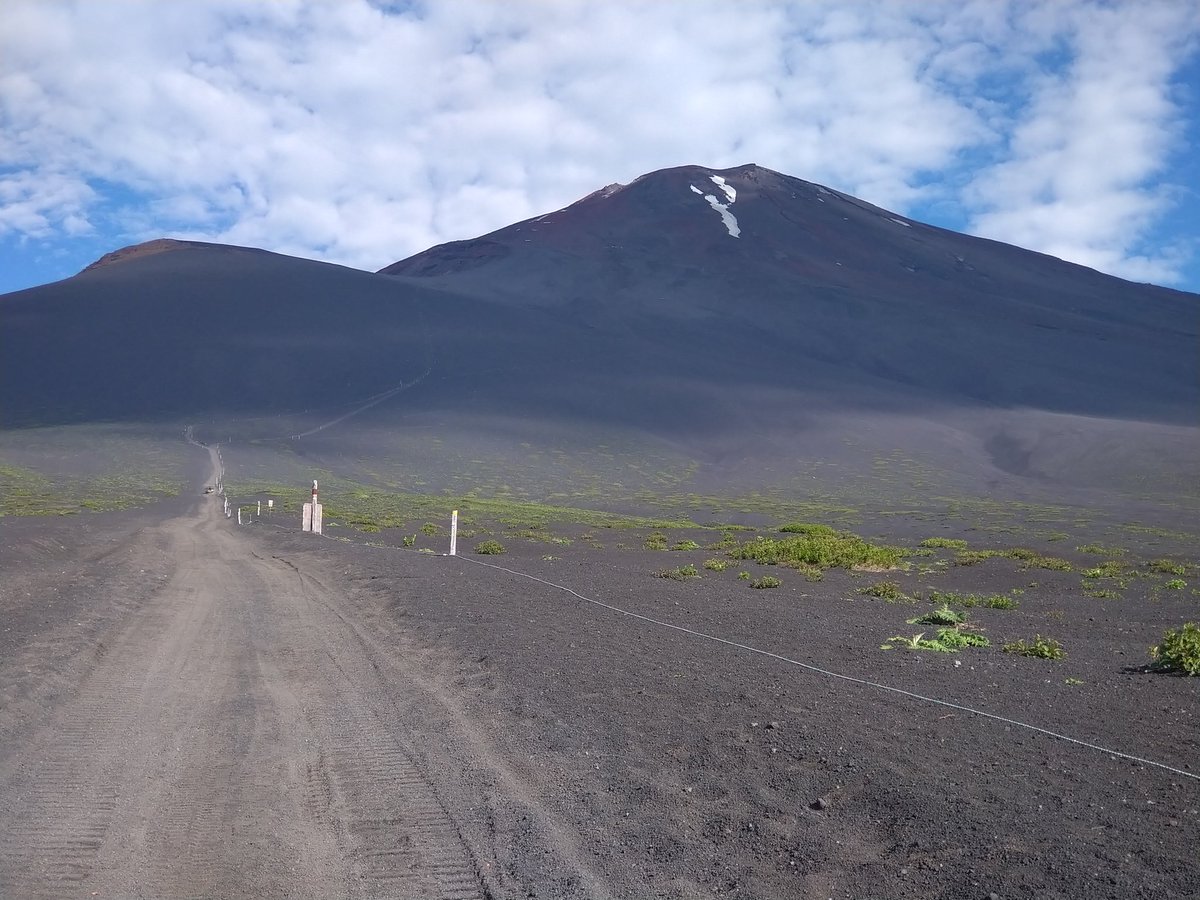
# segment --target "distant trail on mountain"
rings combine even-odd
[[[325,430],[341,423],[395,396],[401,392],[409,389],[423,382],[432,373],[432,366],[414,380],[407,383],[403,383],[376,396],[365,403],[348,412],[329,421],[300,433],[290,436],[294,440],[304,438]]]

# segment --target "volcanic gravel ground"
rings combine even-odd
[[[210,499],[171,519],[151,510],[106,537],[60,523],[5,523],[4,658],[0,665],[0,822],[4,827],[0,890],[5,896],[690,897],[717,895],[766,898],[1185,897],[1200,894],[1200,748],[1196,680],[1147,673],[1146,649],[1166,628],[1198,617],[1195,596],[1136,580],[1120,601],[1083,597],[1078,574],[1029,569],[1001,558],[924,577],[833,572],[816,584],[787,569],[777,590],[753,590],[731,569],[682,583],[653,574],[715,555],[508,542],[507,555],[456,559],[302,535],[265,525],[237,528]],[[1025,591],[1016,610],[970,610],[995,646],[953,655],[879,650],[884,638],[922,630],[903,621],[925,608],[867,599],[854,589],[893,576],[909,590]],[[514,568],[622,609],[811,665],[1019,720],[1191,773],[1171,772],[956,709],[881,690],[606,609],[560,589],[479,563]],[[1037,632],[1061,639],[1070,656],[1055,663],[1000,653],[998,644]]]

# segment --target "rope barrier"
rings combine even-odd
[[[1153,760],[1113,749],[1032,724],[987,711],[830,670],[786,656],[628,610],[586,596],[567,586],[511,568],[461,555],[451,556],[445,553],[427,554],[422,555],[460,560],[527,579],[566,593],[584,602],[626,617],[792,665],[825,676],[947,708],[1034,732],[1077,746],[1117,758],[1166,771],[1185,778],[1200,781],[1200,774],[1195,773]],[[404,548],[353,541],[348,538],[332,538],[340,541],[373,548],[416,553],[420,552]]]
[[[463,556],[455,558],[522,577],[565,592],[585,602],[624,616],[759,655],[802,668],[815,673],[967,713],[1028,730],[1114,757],[1164,770],[1183,777],[1200,781],[1200,775],[1159,762],[1119,751],[1034,725],[986,711],[829,670],[779,654],[624,609],[583,595],[569,587],[521,571]]]

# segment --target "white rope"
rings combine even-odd
[[[1200,781],[1200,775],[1170,765],[1109,748],[1041,727],[986,711],[861,678],[829,670],[782,655],[621,608],[583,595],[571,588],[521,571],[465,556],[437,553],[436,557],[457,559],[525,578],[567,593],[585,602],[618,614],[799,667],[815,673],[948,708],[1035,732],[1075,745],[1114,757],[1167,771],[1186,778]],[[420,553],[406,548],[356,542],[348,538],[339,537],[334,540],[380,549]]]
[[[1034,725],[986,711],[829,670],[782,655],[624,609],[587,597],[568,587],[521,571],[463,556],[455,558],[529,579],[565,592],[585,602],[625,616],[789,664],[823,675],[953,709],[1035,732],[1114,757],[1161,769],[1180,776],[1200,781],[1200,775],[1152,760],[1115,750]]]

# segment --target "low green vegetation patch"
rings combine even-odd
[[[692,540],[682,540],[671,546],[669,550],[676,551],[692,551],[700,549],[700,545],[696,542]]]
[[[1127,552],[1124,548],[1116,547],[1110,547],[1095,543],[1091,543],[1078,546],[1075,548],[1077,552],[1094,555],[1105,556],[1124,556]]]
[[[655,574],[658,577],[672,580],[683,581],[699,578],[700,574],[695,565],[689,564],[673,569],[661,571]]]
[[[934,652],[955,653],[963,649],[989,647],[991,641],[982,635],[962,630],[955,627],[944,627],[938,629],[934,638],[925,638],[926,632],[922,632],[912,636],[895,636],[890,638],[881,645],[882,650],[901,649],[916,651],[925,650]]]
[[[890,603],[908,603],[915,602],[913,598],[903,592],[896,581],[882,581],[856,589],[856,593],[884,600]]]
[[[1150,654],[1157,668],[1163,671],[1182,673],[1191,676],[1200,676],[1200,623],[1189,622],[1176,629],[1170,629],[1165,632],[1161,643],[1150,649]]]
[[[933,549],[943,549],[966,550],[968,545],[966,540],[937,537],[931,537],[920,542],[919,547]]]
[[[1002,650],[1007,653],[1012,653],[1023,656],[1052,660],[1060,660],[1066,658],[1067,654],[1060,642],[1052,638],[1045,638],[1038,633],[1031,642],[1021,639],[1003,645]]]
[[[64,516],[86,511],[110,511],[149,505],[166,497],[179,495],[184,486],[182,481],[164,473],[114,474],[85,477],[47,476],[29,469],[0,463],[0,516]]]
[[[502,544],[495,540],[485,540],[476,545],[475,552],[482,555],[497,555],[505,553],[506,551]]]
[[[972,566],[989,559],[1002,557],[1005,555],[1003,551],[985,549],[983,550],[966,550],[958,553],[954,560],[955,564],[961,566]]]
[[[1188,571],[1187,565],[1176,561],[1164,558],[1151,560],[1146,566],[1151,572],[1162,574],[1177,575],[1186,575]]]
[[[1176,578],[1168,581],[1164,584],[1165,589],[1180,590],[1186,588],[1187,584],[1185,580],[1181,578]]]
[[[1098,566],[1085,569],[1081,572],[1083,578],[1088,579],[1111,578],[1117,578],[1122,576],[1126,572],[1127,568],[1124,564],[1116,560],[1109,560]]]
[[[786,533],[812,535],[834,535],[838,533],[835,529],[828,525],[811,523],[802,523],[798,522],[784,525],[779,528],[779,532]]]
[[[948,605],[944,604],[939,607],[916,617],[906,620],[908,624],[917,624],[947,626],[956,626],[966,622],[966,615],[952,608]]]
[[[716,558],[712,558],[704,561],[703,567],[708,570],[720,572],[730,567],[732,563],[728,560]]]
[[[921,632],[910,637],[898,635],[887,639],[879,648],[883,650],[901,649],[913,651],[928,650],[927,651],[952,653],[957,651],[938,640],[925,638],[925,632]]]
[[[931,602],[964,609],[979,607],[1010,610],[1015,608],[1019,605],[1019,601],[1010,595],[1000,594],[989,594],[963,593],[951,591],[930,591],[925,598]]]
[[[955,650],[968,648],[985,647],[990,646],[990,639],[980,634],[961,630],[954,627],[939,628],[937,634],[937,641],[944,646]]]
[[[1018,560],[1023,568],[1040,568],[1068,572],[1073,571],[1069,561],[1056,557],[1048,556],[1027,548],[1011,548],[1005,549],[965,550],[958,553],[955,558],[956,565],[963,566],[975,565],[985,560],[995,558],[1006,558]]]
[[[837,568],[868,568],[882,571],[897,568],[902,564],[904,553],[902,549],[870,543],[854,533],[837,531],[826,526],[802,526],[810,530],[792,532],[794,536],[782,538],[759,537],[740,544],[728,552],[733,559],[748,559],[764,564],[796,567]],[[785,526],[794,530],[801,525]]]
[[[648,550],[665,551],[668,547],[667,537],[664,533],[657,531],[653,531],[647,536],[643,544],[644,549]]]
[[[750,587],[756,589],[771,589],[781,587],[782,581],[778,578],[771,575],[764,575],[750,582]]]

